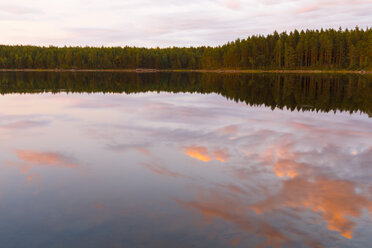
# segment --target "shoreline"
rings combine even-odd
[[[302,70],[271,70],[249,69],[0,69],[0,72],[120,72],[143,73],[148,73],[171,72],[185,72],[208,73],[235,74],[246,73],[272,73],[283,74],[288,73],[297,74],[334,74],[372,74],[372,71],[356,70]]]

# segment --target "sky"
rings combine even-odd
[[[245,38],[250,35],[267,34],[277,31],[291,31],[295,29],[346,28],[353,28],[357,26],[364,28],[372,25],[372,0],[285,0],[281,1],[269,0],[100,0],[31,0],[0,0],[0,44],[22,45],[89,46],[134,46],[143,47],[196,46],[205,45],[216,46],[240,38]]]

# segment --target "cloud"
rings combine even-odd
[[[311,155],[314,151],[296,152],[296,147],[293,143],[280,141],[276,148],[271,148],[257,157],[249,156],[263,163],[264,167],[271,168],[274,175],[279,178],[280,186],[274,180],[270,182],[266,176],[262,178],[247,168],[237,167],[230,167],[236,182],[245,183],[243,186],[232,184],[217,184],[210,190],[205,187],[199,188],[197,199],[189,202],[179,201],[182,206],[200,211],[208,225],[212,225],[212,221],[220,219],[232,223],[249,236],[254,233],[266,238],[267,242],[263,246],[283,247],[291,240],[288,236],[283,234],[273,223],[266,223],[267,218],[261,219],[259,216],[286,216],[286,221],[289,226],[296,225],[290,216],[306,223],[310,220],[303,214],[305,210],[310,211],[322,218],[329,230],[337,232],[345,238],[352,239],[358,221],[362,216],[364,210],[372,211],[372,200],[368,196],[369,187],[364,187],[364,183],[338,178],[336,171],[343,175],[342,161],[348,165],[347,156],[352,157],[352,153],[339,157],[333,155],[343,153],[337,146],[331,149],[325,148],[319,152],[322,158],[330,154],[330,160],[339,160],[338,166],[334,172],[327,166],[328,160],[320,162],[318,158]],[[312,247],[321,247],[321,241],[314,239],[316,234],[281,226],[281,229],[301,235],[301,241]],[[371,154],[368,148],[363,154],[371,158]],[[312,163],[303,162],[308,156],[312,158]],[[250,208],[254,210],[258,216],[253,216],[249,212]],[[266,199],[251,203],[257,197]],[[253,181],[254,186],[248,186],[246,183]],[[261,181],[263,186],[258,185]],[[289,210],[291,214],[284,211]],[[275,183],[271,187],[270,183]]]
[[[13,15],[17,15],[36,14],[43,14],[43,12],[38,9],[27,7],[25,6],[5,4],[0,4],[0,14],[1,12]]]
[[[230,126],[226,126],[220,129],[220,133],[222,134],[229,135],[233,135],[237,134],[238,130],[238,126],[236,125],[228,125]]]
[[[300,171],[302,171],[304,168],[304,164],[298,163],[292,160],[281,160],[276,163],[275,164],[273,170],[275,174],[279,177],[288,177],[293,178],[299,175]]]
[[[314,5],[315,6],[310,6],[302,7],[296,11],[298,14],[309,13],[307,12],[312,12],[316,11],[320,9],[319,7]]]
[[[0,26],[2,33],[0,43],[11,44],[60,45],[73,45],[118,46],[131,45],[153,47],[212,45],[219,45],[238,38],[244,38],[250,35],[271,33],[275,30],[281,31],[305,28],[337,28],[341,25],[345,28],[352,28],[357,25],[364,27],[372,23],[367,11],[372,8],[372,3],[367,0],[319,1],[295,0],[277,1],[267,0],[263,1],[255,0],[226,0],[176,1],[172,0],[150,1],[146,0],[130,1],[108,1],[99,0],[88,2],[84,0],[77,1],[67,0],[62,3],[55,0],[48,1],[44,0],[33,2],[33,7],[29,8],[29,2],[25,0],[15,0],[10,4],[2,4],[0,13],[5,13],[1,17]]]
[[[50,123],[49,121],[32,121],[29,120],[25,121],[17,121],[5,124],[0,124],[0,130],[3,129],[7,130],[18,129],[26,129],[36,127],[44,126]]]
[[[206,190],[200,189],[195,200],[188,201],[176,200],[180,205],[186,208],[201,214],[203,217],[205,222],[209,227],[214,226],[218,227],[219,219],[232,224],[240,231],[236,231],[236,236],[230,239],[230,245],[236,244],[243,241],[249,237],[249,244],[254,245],[257,247],[283,247],[291,244],[291,239],[279,228],[267,221],[267,218],[258,218],[249,211],[250,205],[239,195],[233,195],[217,189],[206,192]],[[303,234],[301,238],[301,243],[309,243],[310,238],[307,234]],[[312,242],[319,246],[319,244],[316,240],[312,240]],[[230,187],[234,193],[236,187]]]
[[[15,166],[21,168],[21,172],[27,174],[32,167],[46,167],[69,168],[77,168],[79,165],[70,158],[64,155],[58,153],[52,152],[42,152],[31,150],[16,150],[15,153],[21,162],[6,161],[8,162],[4,163],[9,166]]]
[[[151,153],[149,149],[141,147],[136,147],[135,149],[139,152],[148,156],[152,154]]]
[[[343,123],[337,127],[334,128],[324,127],[317,125],[317,123],[313,124],[306,124],[293,121],[295,122],[290,122],[289,124],[298,129],[301,129],[308,132],[313,132],[319,135],[323,133],[326,134],[344,135],[349,136],[356,136],[354,135],[372,137],[371,131],[370,133],[368,129],[364,130],[363,123],[360,124],[362,124],[359,128],[363,130],[358,130],[356,131],[349,128],[345,126],[345,129],[341,129],[343,128]]]
[[[357,223],[350,217],[359,218],[361,217],[363,209],[369,209],[372,205],[372,201],[362,195],[358,195],[355,191],[355,185],[349,181],[328,179],[319,177],[312,181],[310,181],[305,178],[296,178],[285,181],[280,192],[274,196],[253,206],[257,213],[262,213],[279,209],[280,207],[305,208],[320,214],[328,226],[328,230],[336,231],[346,238],[353,239],[352,233]]]
[[[40,179],[40,175],[36,174],[31,174],[27,176],[27,181],[32,182],[39,182],[41,178]]]
[[[113,142],[115,141],[109,140],[113,143],[112,144],[108,144],[104,147],[107,149],[114,152],[118,152],[121,153],[132,150],[135,150],[141,153],[146,155],[150,155],[151,153],[149,149],[147,147],[150,145],[147,143],[136,143],[120,144]]]
[[[120,105],[116,103],[95,102],[93,101],[78,101],[78,100],[70,107],[77,108],[83,108],[92,109],[96,109],[100,108],[109,109],[117,107],[121,106]]]
[[[212,119],[218,117],[221,113],[219,108],[211,109],[204,107],[199,106],[199,107],[183,105],[179,105],[170,103],[148,103],[139,110],[147,114],[147,118],[153,121],[159,120],[163,121],[179,123],[192,123],[199,122],[203,121],[204,122],[208,119]]]
[[[158,175],[174,177],[175,178],[180,177],[184,177],[180,173],[172,171],[165,167],[160,165],[155,162],[151,162],[153,163],[141,163],[142,166]]]
[[[39,152],[31,150],[17,150],[16,153],[19,159],[27,163],[34,165],[44,165],[48,166],[65,167],[74,168],[78,166],[77,164],[71,162],[71,160],[65,156],[57,153],[51,152]]]
[[[224,6],[230,9],[234,10],[238,10],[242,8],[242,2],[238,0],[227,0],[223,1],[223,6]]]
[[[225,149],[219,149],[214,151],[214,158],[215,156],[216,160],[218,160],[222,162],[227,162],[230,158],[230,156],[227,150]]]
[[[212,160],[212,159],[206,147],[198,146],[188,146],[187,148],[186,146],[184,150],[185,154],[186,154],[191,157],[204,162],[208,162]]]
[[[249,158],[261,163],[264,167],[269,168],[282,182],[279,192],[273,194],[272,189],[265,189],[263,195],[268,195],[267,199],[255,204],[253,208],[257,213],[276,212],[288,207],[299,212],[307,209],[321,216],[326,223],[329,230],[338,232],[345,238],[352,239],[354,230],[357,223],[355,219],[361,218],[364,209],[369,210],[372,205],[372,200],[366,194],[362,175],[358,174],[355,175],[355,182],[351,181],[354,176],[347,168],[352,168],[368,175],[366,181],[371,175],[370,170],[361,168],[367,168],[366,158],[371,159],[372,155],[372,148],[364,148],[362,154],[352,149],[348,152],[344,152],[344,148],[332,143],[327,143],[315,148],[313,143],[308,149],[297,150],[299,146],[309,139],[309,135],[316,138],[316,143],[326,140],[330,141],[333,136],[346,138],[350,135],[354,139],[363,139],[367,135],[363,131],[363,125],[359,126],[358,131],[351,128],[338,130],[319,127],[317,122],[313,121],[313,125],[293,123],[292,127],[303,129],[300,140],[295,141],[296,135],[284,136],[273,133],[274,141],[259,153],[248,154]],[[237,173],[241,177],[243,171],[239,168]],[[357,193],[355,189],[359,187],[363,192]],[[356,161],[354,156],[359,157]]]
[[[226,189],[227,192],[232,193],[240,194],[245,195],[247,194],[247,191],[243,188],[237,185],[233,184],[231,184],[225,185],[221,184],[216,185],[221,189],[222,187],[222,189]]]
[[[213,158],[207,148],[203,146],[199,146],[191,145],[192,146],[188,146],[184,147],[184,153],[192,158],[205,162],[210,162]],[[213,151],[213,155],[215,159],[221,162],[226,162],[231,158],[227,149],[217,149]]]

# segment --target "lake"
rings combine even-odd
[[[62,72],[1,72],[0,80],[0,247],[14,248],[45,247],[298,247],[369,247],[372,241],[372,75],[312,74],[228,74],[206,73],[134,73]]]

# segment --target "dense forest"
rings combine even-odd
[[[353,112],[360,111],[372,117],[372,75],[335,75],[329,74],[325,75],[311,74],[269,74],[265,73],[255,74],[226,74],[202,73],[146,73],[142,74],[134,73],[64,72],[5,72],[0,74],[0,94],[19,93],[67,92],[80,93],[123,93],[127,94],[149,92],[186,92],[208,94],[213,93],[222,95],[228,99],[254,106],[265,106],[273,108],[308,111],[320,111],[324,112],[335,111],[342,111]]]
[[[60,47],[14,46],[0,45],[0,68],[7,69],[131,69],[139,68],[166,69],[352,69],[372,69],[372,29],[361,29],[357,27],[352,30],[335,29],[296,31],[280,33],[276,32],[266,36],[251,36],[245,39],[238,39],[219,47],[162,48],[110,47]]]

